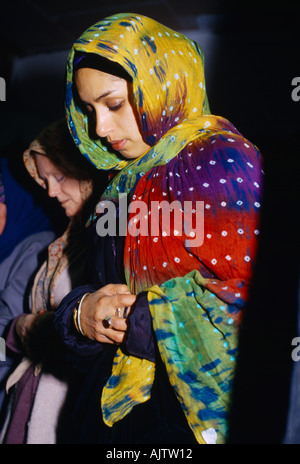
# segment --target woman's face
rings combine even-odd
[[[65,211],[66,215],[70,218],[74,217],[82,208],[84,201],[81,195],[80,186],[80,181],[74,178],[69,177],[46,156],[40,154],[36,154],[35,161],[39,177],[44,181],[47,187],[48,195],[51,197],[56,197]]]
[[[135,117],[134,112],[129,100],[128,91],[128,84],[126,80],[97,70],[87,68],[83,68],[76,71],[75,82],[79,96],[89,112],[93,113],[95,120],[95,127],[96,133],[100,138],[104,138],[112,147],[116,151],[126,158],[132,159],[138,157],[146,152],[151,147],[144,142]]]

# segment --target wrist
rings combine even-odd
[[[83,330],[81,324],[81,312],[82,304],[86,296],[90,294],[91,293],[85,293],[78,302],[73,312],[73,320],[76,331],[85,337],[86,335]]]

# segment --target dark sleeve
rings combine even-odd
[[[54,321],[54,325],[60,337],[69,350],[80,356],[91,356],[101,352],[103,344],[99,342],[90,340],[86,337],[81,336],[75,328],[73,322],[73,311],[78,302],[85,293],[91,293],[97,290],[96,286],[88,285],[77,288],[70,292],[62,301],[59,307],[55,312]],[[152,328],[152,322],[147,299],[147,292],[139,294],[128,319],[129,324],[125,348],[128,353],[132,355],[154,361],[155,357],[155,346]]]
[[[137,357],[147,359],[151,361],[155,361],[155,348],[154,333],[152,327],[152,321],[147,298],[147,292],[143,292],[137,296],[137,299],[128,318],[128,331],[125,343],[125,348],[128,353]]]
[[[85,293],[93,293],[98,289],[93,285],[84,285],[73,290],[64,298],[55,312],[54,319],[54,326],[60,337],[63,342],[70,351],[82,357],[95,355],[102,350],[102,344],[96,341],[93,341],[88,338],[80,335],[74,326],[73,319],[73,312],[78,302]]]

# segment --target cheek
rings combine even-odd
[[[127,134],[128,132],[130,137],[130,134],[132,138],[138,138],[142,137],[142,135],[139,128],[138,123],[132,108],[128,106],[128,108],[124,115],[123,116],[123,127],[126,128]]]
[[[76,204],[80,205],[84,202],[83,201],[82,197],[81,192],[79,187],[76,192],[76,195],[74,195],[74,200],[76,203]]]
[[[70,201],[66,203],[66,209],[65,211],[67,216],[72,217],[73,217],[79,213],[83,206],[84,202],[81,196],[80,191],[76,191],[76,195],[73,190],[71,197],[69,194],[69,199]]]
[[[80,204],[83,202],[81,194],[80,186],[80,182],[79,181],[74,179],[69,179],[68,184],[64,186],[65,194],[67,194],[70,200],[71,200],[76,204]]]

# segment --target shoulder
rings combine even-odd
[[[34,252],[36,254],[45,249],[50,245],[55,238],[55,234],[51,231],[43,231],[33,234],[32,234],[27,237],[18,244],[15,247],[13,251],[10,256],[14,259],[15,258],[20,257],[24,260],[34,256]]]
[[[237,162],[239,167],[246,166],[250,167],[255,165],[258,169],[262,167],[262,157],[258,148],[238,131],[229,121],[223,118],[218,118],[218,123],[216,129],[212,128],[211,130],[206,131],[204,135],[199,137],[189,144],[182,153],[183,157],[188,157],[207,162],[211,165],[217,163],[221,163],[225,166],[230,167],[233,163]]]
[[[175,159],[170,162],[168,168],[168,172],[177,173],[177,180],[182,183],[187,182],[189,185],[192,181],[204,187],[231,182],[239,184],[251,183],[260,185],[263,174],[263,160],[259,149],[251,142],[247,139],[230,123],[223,119],[217,130],[209,130],[204,133],[188,144],[184,148]],[[238,186],[242,188],[243,184]]]
[[[154,194],[160,192],[162,197],[178,199],[194,198],[200,194],[202,198],[220,196],[240,196],[242,191],[251,192],[255,195],[260,195],[263,175],[263,166],[262,157],[257,147],[247,139],[226,119],[212,116],[207,118],[207,122],[214,121],[203,130],[199,131],[199,135],[182,149],[179,154],[164,165],[157,166],[150,170],[139,182],[135,192],[137,196],[145,194],[148,190]]]

